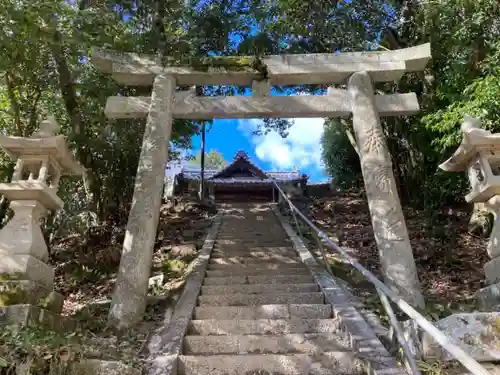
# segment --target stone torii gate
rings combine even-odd
[[[239,118],[347,117],[353,114],[353,122],[375,236],[387,282],[412,304],[423,306],[423,295],[413,293],[420,288],[416,268],[407,269],[407,264],[413,264],[413,256],[393,174],[391,161],[380,121],[380,116],[401,116],[414,114],[420,109],[415,93],[375,95],[372,82],[398,81],[405,72],[423,71],[431,56],[429,43],[411,48],[382,52],[265,56],[259,60],[260,70],[253,69],[252,58],[237,57],[211,58],[196,64],[163,64],[153,57],[94,49],[92,55],[92,63],[103,72],[110,73],[119,84],[135,86],[152,86],[151,97],[108,97],[105,114],[114,119],[147,118],[135,184],[132,206],[129,217],[117,283],[109,318],[119,326],[127,327],[139,320],[144,312],[154,242],[157,229],[168,147],[174,118],[200,120],[219,118]],[[253,96],[211,97],[197,97],[193,91],[177,91],[177,85],[231,85],[252,87]],[[271,85],[346,84],[347,91],[330,87],[326,95],[272,97],[270,91]]]

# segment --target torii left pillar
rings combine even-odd
[[[176,83],[175,78],[169,75],[157,75],[154,80],[148,116],[144,133],[134,189],[132,204],[128,220],[119,269],[109,315],[109,322],[117,328],[127,328],[141,320],[146,309],[148,284],[152,261],[153,251],[157,230],[161,205],[165,171],[168,155],[169,141],[171,137]]]

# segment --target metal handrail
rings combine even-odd
[[[410,351],[396,317],[393,312],[387,297],[391,300],[424,331],[428,333],[432,338],[474,375],[490,375],[492,374],[462,349],[450,341],[447,336],[443,333],[428,320],[369,271],[360,264],[343,249],[336,244],[322,231],[316,226],[294,205],[274,180],[273,182],[279,193],[285,200],[288,204],[291,210],[298,228],[298,222],[295,213],[327,243],[331,248],[339,253],[370,282],[374,285],[378,292],[384,307],[387,310],[391,324],[394,327],[398,341],[401,345],[404,353],[408,361],[408,365],[414,374],[420,374],[414,357]]]

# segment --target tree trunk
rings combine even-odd
[[[340,122],[343,126],[344,132],[345,130],[346,135],[350,142],[352,146],[358,155],[359,157],[360,155],[359,148],[358,148],[354,134],[353,134],[348,125],[345,121],[344,119],[340,119]]]
[[[71,71],[66,58],[66,55],[61,35],[55,25],[53,28],[53,41],[51,44],[51,52],[54,59],[59,77],[59,85],[66,110],[70,119],[72,131],[71,138],[78,143],[81,142],[85,134],[85,127],[81,116],[80,107],[78,102],[76,93],[71,76]],[[92,168],[94,163],[91,151],[88,147],[77,147],[76,154],[78,160],[86,169],[83,175],[83,179],[89,183],[86,186],[87,200],[94,212],[98,212],[97,207],[97,202],[96,197],[92,193],[95,188],[96,181],[96,177]]]
[[[6,216],[8,216],[9,201],[7,199],[3,194],[2,197],[0,199],[0,228],[4,228],[3,227],[7,222],[10,219]]]

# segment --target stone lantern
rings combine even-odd
[[[442,170],[456,172],[467,171],[471,187],[471,191],[465,197],[466,201],[472,203],[483,203],[494,214],[495,219],[487,250],[489,255],[493,259],[484,265],[486,281],[489,286],[478,291],[477,295],[480,306],[486,310],[497,310],[500,305],[500,187],[500,134],[493,134],[489,131],[482,129],[480,120],[465,115],[464,123],[461,128],[463,135],[463,139],[459,147],[449,159],[439,166]]]
[[[479,120],[466,115],[461,128],[463,135],[462,142],[453,155],[438,167],[445,171],[456,172],[467,172],[471,187],[470,191],[465,198],[468,203],[484,203],[486,207],[494,213],[495,219],[493,229],[488,246],[488,253],[492,259],[484,265],[488,286],[477,291],[476,295],[481,311],[470,313],[455,313],[443,319],[437,321],[433,324],[450,338],[451,342],[459,346],[477,361],[482,362],[500,361],[500,351],[498,335],[498,321],[500,314],[500,221],[500,134],[494,134],[482,128]],[[430,335],[424,332],[422,336],[422,350],[425,357],[438,358],[445,361],[455,360],[444,348],[436,344]]]
[[[41,123],[40,129],[29,138],[0,135],[0,146],[16,163],[11,183],[0,183],[0,191],[10,202],[10,208],[15,212],[13,217],[0,232],[0,321],[15,321],[23,324],[33,321],[33,316],[37,316],[36,321],[50,317],[52,322],[57,321],[49,312],[60,313],[63,305],[63,297],[53,291],[54,271],[48,264],[48,251],[40,226],[40,219],[48,211],[55,211],[63,207],[63,202],[57,195],[58,185],[62,174],[81,174],[84,170],[75,160],[69,150],[64,136],[56,135],[59,124],[51,117]]]

